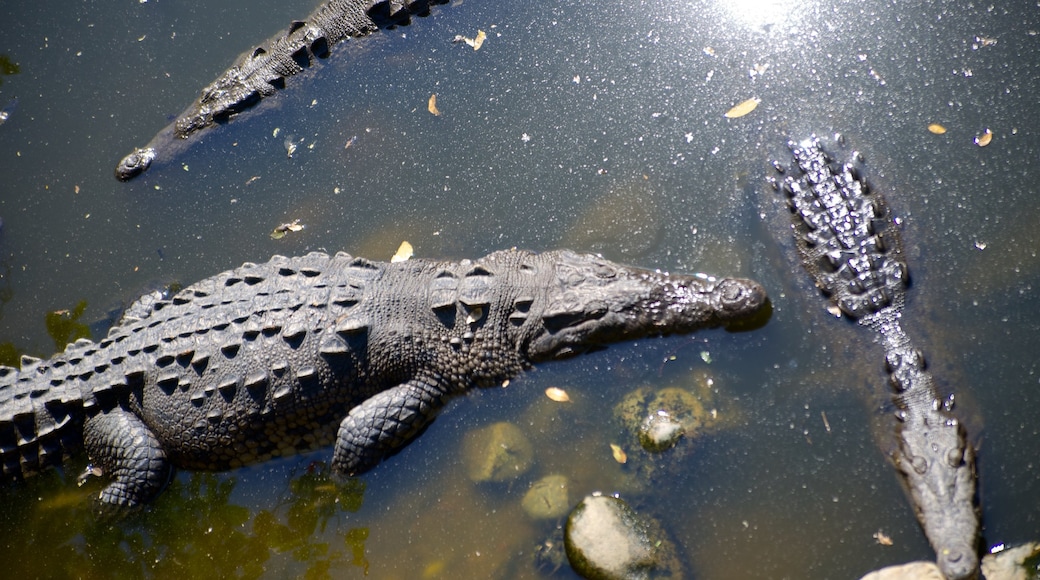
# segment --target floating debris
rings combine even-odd
[[[981,48],[989,47],[997,45],[998,39],[989,37],[975,36],[974,42],[972,45],[972,50],[977,50]]]
[[[486,33],[479,29],[475,38],[470,38],[460,35],[455,36],[452,41],[454,43],[458,43],[462,42],[473,48],[474,51],[479,50],[486,38]]]
[[[480,321],[484,316],[484,312],[483,307],[479,306],[474,306],[468,313],[466,319],[466,323],[471,325],[476,323]]]
[[[978,147],[984,147],[990,144],[993,138],[993,134],[991,130],[987,128],[982,134],[975,137],[974,142]]]
[[[733,107],[723,115],[727,118],[740,118],[750,113],[755,110],[761,101],[757,98],[750,98],[740,103]]]
[[[571,402],[570,398],[566,391],[560,388],[556,387],[550,387],[545,390],[545,395],[551,400],[555,402]]]
[[[298,232],[304,229],[305,226],[299,223],[298,219],[291,222],[281,224],[274,229],[270,235],[272,239],[280,239],[290,232]]]
[[[396,253],[391,257],[390,262],[394,263],[407,261],[413,254],[413,247],[408,241],[402,241]]]
[[[621,446],[620,446],[611,442],[610,447],[612,451],[612,455],[615,461],[620,464],[624,464],[627,463],[627,455]]]
[[[892,539],[880,530],[876,531],[872,536],[879,545],[886,546],[892,546],[893,544]]]
[[[435,116],[439,116],[441,114],[436,105],[436,94],[434,93],[429,97],[428,104],[428,111]]]
[[[18,99],[16,97],[12,100],[0,110],[0,125],[7,121],[10,117],[18,103]]]
[[[289,135],[284,139],[283,144],[287,152],[287,157],[292,158],[297,148],[297,143],[293,135]],[[302,138],[300,142],[303,142]]]
[[[943,125],[934,123],[928,125],[928,130],[932,133],[938,135],[946,134],[947,130]]]
[[[349,149],[357,140],[357,135],[354,135],[347,141],[344,147],[344,149]]]

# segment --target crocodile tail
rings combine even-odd
[[[0,366],[0,480],[22,479],[49,468],[58,466],[82,448],[83,398],[75,383],[67,380],[68,376],[52,379],[53,361],[45,361],[23,355],[20,370],[6,366]]]

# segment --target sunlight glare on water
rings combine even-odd
[[[757,31],[774,32],[789,32],[797,29],[803,22],[819,12],[822,2],[818,0],[794,1],[796,0],[722,0],[715,3],[722,17],[741,28]]]

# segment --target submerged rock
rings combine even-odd
[[[499,422],[470,432],[466,435],[463,446],[463,457],[468,477],[475,482],[500,482],[516,478],[523,474],[531,467],[533,460],[533,450],[532,446],[521,430],[515,425],[507,422]]]
[[[684,425],[669,412],[665,409],[660,409],[647,417],[639,429],[639,440],[642,448],[650,452],[660,452],[673,447],[686,432]]]
[[[945,580],[944,576],[935,562],[925,561],[919,561],[900,565],[891,566],[871,572],[861,578],[861,580]]]
[[[1040,542],[1032,542],[988,554],[983,557],[981,566],[983,575],[986,580],[1035,580],[1040,578]]]
[[[614,408],[614,415],[626,431],[635,435],[644,449],[653,452],[660,452],[673,446],[683,435],[693,437],[712,421],[712,417],[698,397],[688,390],[678,387],[668,387],[660,389],[649,387],[642,387],[630,393]]]
[[[580,576],[592,580],[682,578],[682,569],[673,543],[667,538],[659,524],[652,519],[638,514],[621,499],[602,495],[591,495],[585,497],[572,511],[567,520],[565,531],[565,548],[570,565]]]
[[[523,498],[522,506],[526,514],[534,519],[552,519],[564,516],[571,507],[568,494],[568,480],[566,476],[560,475],[548,475],[535,482]]]

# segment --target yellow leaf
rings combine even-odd
[[[941,125],[936,123],[928,124],[928,130],[932,133],[937,135],[941,135],[946,133],[948,129]]]
[[[483,43],[486,38],[486,33],[482,30],[478,30],[475,40],[474,38],[471,42],[467,40],[467,44],[472,47],[475,51],[480,49]]]
[[[627,455],[623,449],[617,444],[611,443],[610,445],[612,452],[613,457],[616,462],[622,464],[627,463]]]
[[[736,105],[726,112],[724,116],[727,118],[740,118],[750,113],[755,110],[760,102],[760,99],[756,98],[750,98]]]
[[[428,111],[435,116],[439,116],[441,112],[437,109],[436,102],[436,94],[431,94],[431,95],[428,101]]]
[[[471,38],[460,35],[455,36],[452,41],[454,43],[463,42],[475,50],[479,50],[486,38],[486,33],[478,28],[478,32],[475,38]]]
[[[560,388],[556,387],[550,387],[545,390],[546,396],[551,400],[557,402],[570,402],[571,400],[567,392]]]
[[[980,135],[975,137],[974,141],[976,145],[980,147],[984,147],[990,144],[993,138],[993,134],[991,130],[987,128],[984,133]]]
[[[394,255],[390,259],[391,263],[402,262],[407,261],[413,254],[413,248],[409,242],[403,241]]]

